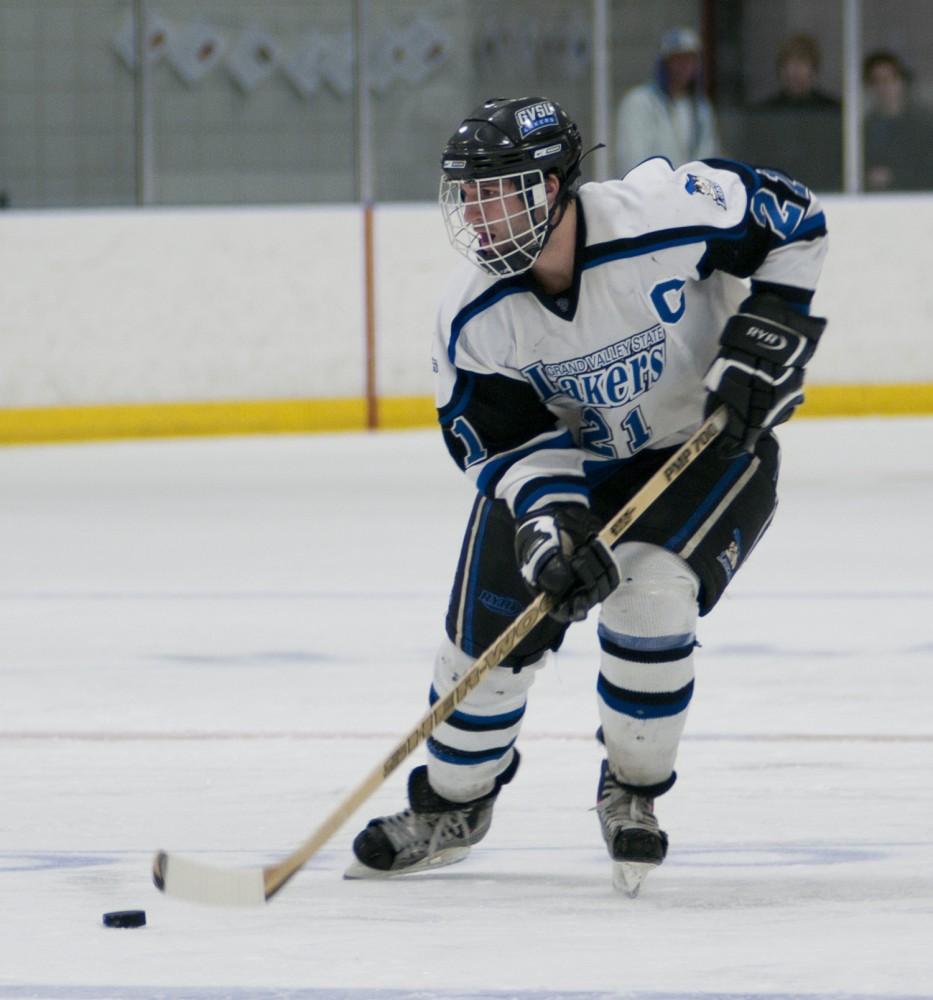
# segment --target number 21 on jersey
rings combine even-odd
[[[589,451],[607,458],[619,457],[613,443],[614,434],[602,412],[595,407],[585,407],[581,412],[582,420],[580,432],[580,444]],[[629,454],[633,455],[647,445],[651,437],[652,432],[643,415],[640,407],[636,406],[625,414],[621,422],[621,427],[626,435]]]

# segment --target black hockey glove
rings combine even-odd
[[[721,435],[720,452],[725,455],[737,455],[744,451],[752,453],[762,432],[789,419],[793,411],[803,400],[803,369],[813,354],[826,323],[825,319],[806,316],[796,311],[777,295],[764,293],[750,296],[741,304],[739,312],[728,320],[720,340],[720,351],[704,378],[709,394],[706,407],[707,416],[723,403],[728,408],[728,423]]]
[[[595,537],[602,525],[587,507],[577,504],[554,505],[527,515],[518,521],[515,539],[516,555],[523,580],[533,592],[545,592],[555,599],[556,605],[550,612],[551,617],[562,623],[582,621],[592,607],[606,598],[619,583],[618,571],[608,548]]]

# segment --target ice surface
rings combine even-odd
[[[595,624],[579,625],[535,685],[521,741],[523,770],[501,799],[489,838],[460,866],[396,882],[342,881],[352,835],[367,818],[402,806],[405,765],[266,908],[228,912],[165,899],[149,883],[150,856],[159,848],[219,864],[262,866],[290,852],[420,717],[471,491],[432,432],[104,444],[0,449],[0,998],[255,998],[259,1000],[540,1000],[933,997],[933,543],[933,420],[795,421],[786,428],[781,507],[774,525],[715,612],[700,623],[697,688],[678,763],[680,782],[657,806],[672,852],[633,902],[613,891],[593,806],[598,769]],[[142,930],[105,929],[103,911],[144,907],[150,923]]]

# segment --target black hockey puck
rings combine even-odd
[[[146,925],[146,915],[144,910],[125,910],[104,913],[102,918],[104,926],[119,928],[134,928],[141,927]]]

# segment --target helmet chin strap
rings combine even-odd
[[[582,154],[577,162],[568,173],[567,177],[561,182],[553,204],[550,217],[536,259],[544,249],[553,232],[562,221],[566,212],[567,207],[575,195],[575,182],[579,178],[583,161],[588,156],[599,149],[606,148],[604,143],[598,143]]]

